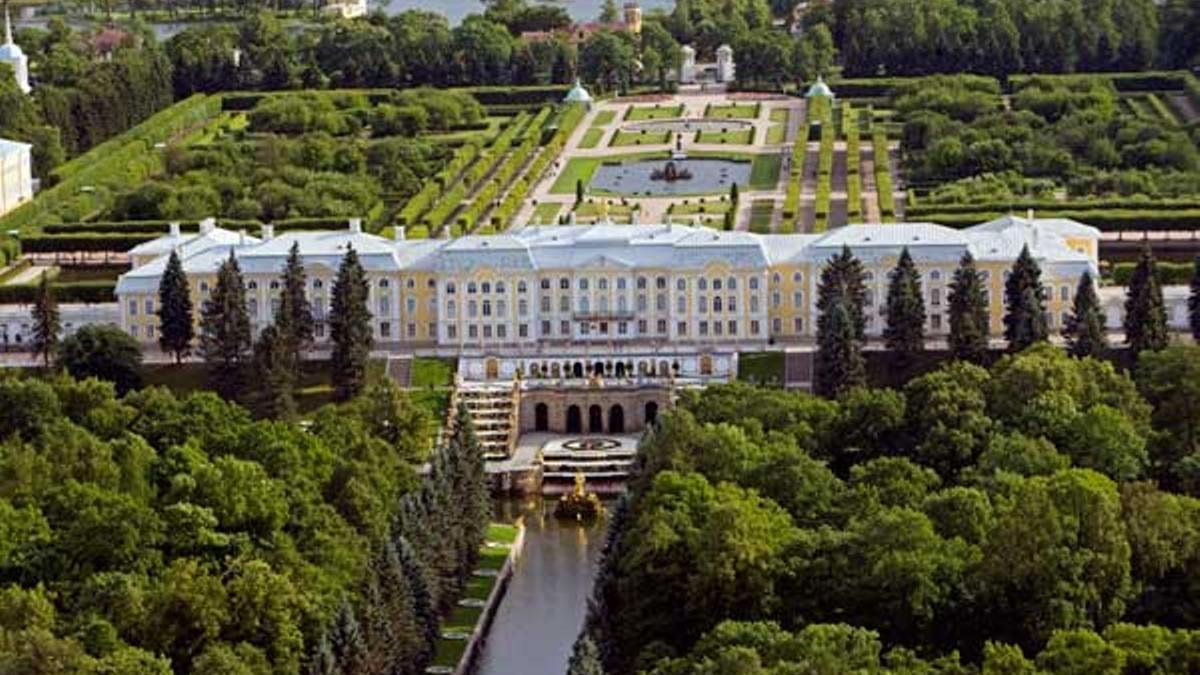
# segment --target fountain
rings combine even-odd
[[[651,172],[650,177],[651,180],[662,180],[668,182],[673,182],[681,180],[691,180],[692,174],[688,169],[684,168],[680,169],[673,161],[667,161],[663,168]]]
[[[572,519],[579,521],[592,521],[603,514],[604,508],[596,494],[586,490],[586,480],[582,472],[577,472],[575,478],[575,485],[572,491],[561,496],[554,513],[557,518]]]

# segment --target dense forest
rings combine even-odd
[[[689,391],[642,442],[639,476],[614,518],[587,628],[576,656],[598,653],[609,675],[637,672],[665,675],[733,673],[1159,673],[1194,672],[1200,663],[1200,612],[1192,593],[1200,568],[1200,483],[1196,469],[1198,347],[1178,346],[1142,354],[1132,375],[1092,358],[1076,359],[1047,344],[1001,358],[990,370],[957,361],[913,379],[899,389],[853,388],[835,400],[738,384]]]
[[[454,604],[477,555],[488,507],[480,453],[468,420],[444,448],[430,453],[435,422],[396,388],[381,383],[353,401],[317,410],[306,429],[292,423],[252,420],[246,411],[207,392],[178,397],[158,387],[116,396],[111,385],[95,380],[21,379],[0,377],[0,405],[6,437],[0,447],[0,672],[32,674],[308,673],[419,673],[429,660],[439,614]],[[429,460],[430,472],[419,479],[415,466]]]

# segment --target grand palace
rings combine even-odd
[[[923,223],[848,226],[822,234],[763,235],[674,224],[536,226],[499,234],[446,239],[406,240],[402,228],[392,240],[362,232],[357,220],[341,231],[273,233],[267,226],[258,238],[203,222],[197,234],[176,230],[131,250],[133,269],[121,277],[117,287],[122,327],[147,346],[156,342],[158,285],[169,251],[179,252],[198,308],[214,286],[217,267],[233,252],[245,276],[250,316],[257,330],[268,325],[278,304],[281,271],[292,244],[297,242],[307,273],[318,347],[328,338],[324,325],[333,281],[343,253],[353,246],[367,272],[377,349],[455,355],[463,359],[463,375],[477,379],[510,379],[515,375],[553,377],[591,374],[598,359],[616,361],[602,367],[645,373],[667,368],[682,376],[721,375],[735,367],[736,353],[813,342],[816,292],[820,266],[847,245],[864,264],[867,283],[868,335],[880,335],[888,274],[906,246],[922,272],[930,337],[947,334],[946,301],[951,276],[964,253],[970,251],[988,282],[994,335],[1001,332],[1003,277],[1024,245],[1042,266],[1052,329],[1061,326],[1081,273],[1097,273],[1097,229],[1064,219],[1028,219],[1010,216],[961,230]]]

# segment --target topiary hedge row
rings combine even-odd
[[[872,136],[874,159],[874,170],[877,198],[882,222],[891,222],[895,220],[896,214],[894,191],[890,169],[890,163],[886,131],[876,130]]]
[[[860,137],[858,125],[858,114],[847,100],[842,106],[842,129],[846,139],[847,208],[847,214],[848,222],[859,222],[862,218],[862,208],[860,162]]]
[[[1159,261],[1154,265],[1160,284],[1167,285],[1185,285],[1189,284],[1193,274],[1194,267],[1192,263],[1182,263]],[[1128,286],[1131,281],[1136,264],[1132,262],[1122,262],[1113,264],[1109,267],[1112,282],[1118,285]]]
[[[115,302],[116,279],[106,281],[89,281],[58,283],[51,284],[56,301],[60,303],[104,303]],[[0,286],[0,304],[30,304],[36,301],[39,284],[20,284]]]
[[[1056,213],[1056,217],[1067,218],[1095,227],[1103,231],[1119,232],[1124,231],[1195,230],[1200,229],[1200,209],[1162,212],[1154,210],[1120,209],[1109,210],[1063,211]],[[989,221],[1005,215],[1002,211],[924,213],[919,219],[954,227],[964,227]]]
[[[533,186],[538,181],[549,165],[559,154],[570,136],[582,120],[587,110],[582,104],[572,104],[559,111],[557,120],[547,120],[545,127],[554,127],[553,136],[533,160],[524,174],[513,183],[503,201],[492,214],[491,223],[501,229],[507,229]]]
[[[924,204],[914,198],[905,211],[912,216],[923,216],[930,213],[946,213],[1015,212],[1023,215],[1030,209],[1034,210],[1035,215],[1051,213],[1056,216],[1062,212],[1105,211],[1112,210],[1183,211],[1200,209],[1200,200],[1183,200],[1140,202],[1134,199],[1082,201],[1070,202],[1029,200],[1025,201],[954,204]]]

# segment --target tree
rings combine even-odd
[[[823,317],[837,300],[844,301],[849,314],[856,338],[861,342],[865,337],[865,320],[863,308],[865,304],[865,296],[864,271],[861,263],[853,254],[848,246],[844,246],[840,253],[832,257],[822,269],[818,286],[817,308],[818,312],[818,330]]]
[[[975,363],[981,363],[987,353],[990,322],[987,293],[983,277],[976,268],[973,256],[969,251],[964,253],[951,281],[948,297],[949,311],[949,347],[955,358]]]
[[[861,351],[861,341],[856,335],[852,318],[844,300],[839,299],[833,305],[819,327],[817,340],[818,344],[814,376],[816,392],[828,397],[836,397],[844,392],[865,382],[865,367]]]
[[[590,636],[582,633],[575,643],[568,665],[567,675],[604,675],[603,667],[600,661],[599,651],[595,643]]]
[[[349,400],[358,394],[366,384],[367,363],[373,343],[370,311],[367,306],[368,288],[365,272],[360,263],[356,252],[351,245],[343,257],[333,286],[329,320],[331,340],[333,344],[331,356],[332,376],[335,399],[341,401]]]
[[[311,344],[314,334],[314,321],[311,306],[306,295],[306,275],[300,255],[298,242],[293,242],[284,269],[279,311],[275,319],[275,324],[291,358],[293,368],[298,368],[304,351]]]
[[[340,673],[347,675],[357,675],[365,672],[365,661],[367,654],[367,647],[360,623],[357,618],[353,607],[348,600],[343,600],[338,607],[329,642]]]
[[[229,257],[218,268],[216,282],[211,294],[202,307],[200,326],[201,332],[201,350],[215,388],[224,398],[231,399],[236,397],[243,388],[243,368],[249,363],[252,344],[251,327],[247,309],[245,284],[237,261],[232,251]]]
[[[1033,344],[1047,339],[1048,335],[1045,304],[1046,292],[1042,285],[1040,268],[1030,252],[1028,245],[1024,245],[1005,284],[1005,300],[1006,312],[1004,318],[1005,330],[1004,334],[1011,350],[1020,351]]]
[[[266,416],[273,419],[290,419],[296,412],[295,406],[296,364],[290,353],[290,343],[276,325],[263,328],[254,344],[253,356],[260,410]]]
[[[1127,290],[1124,322],[1125,342],[1136,355],[1145,350],[1160,350],[1166,347],[1169,341],[1166,311],[1157,275],[1156,262],[1148,243],[1143,249],[1135,268]]]
[[[177,251],[171,250],[159,287],[159,345],[164,352],[173,354],[177,365],[189,353],[194,336],[193,306],[188,281]]]
[[[1200,342],[1200,256],[1196,256],[1193,263],[1193,272],[1190,284],[1190,291],[1188,303],[1189,319],[1189,324],[1194,341]]]
[[[1094,283],[1090,272],[1086,271],[1081,275],[1075,294],[1072,311],[1063,328],[1063,334],[1067,341],[1069,353],[1077,357],[1101,357],[1107,347],[1107,342],[1104,321]]]
[[[45,366],[50,366],[58,345],[61,326],[59,309],[50,282],[48,273],[43,272],[40,277],[38,291],[32,311],[33,324],[33,336],[32,345],[34,353],[42,358]]]
[[[617,34],[606,30],[601,30],[588,37],[579,47],[579,73],[584,80],[595,83],[602,91],[608,92],[626,89],[635,67],[635,54],[628,35],[624,33]]]
[[[886,310],[886,325],[884,329],[884,336],[887,347],[895,353],[903,363],[908,363],[913,354],[924,351],[924,326],[926,317],[920,276],[907,247],[903,247],[897,265],[890,273]]]
[[[604,0],[598,19],[601,23],[606,23],[610,24],[615,23],[620,20],[620,14],[615,0]]]
[[[80,379],[95,377],[113,382],[119,395],[141,386],[141,372],[142,354],[137,342],[126,332],[115,326],[97,324],[85,325],[63,340],[59,350],[60,362],[71,376]]]
[[[822,22],[807,29],[804,33],[795,43],[795,53],[793,60],[795,78],[798,84],[813,80],[819,76],[823,76],[830,73],[836,51],[831,33],[827,25]]]

